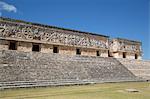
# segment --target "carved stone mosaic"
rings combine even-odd
[[[140,51],[140,50],[137,45],[129,44],[128,44],[124,42],[119,42],[119,47],[120,45],[119,50],[132,51]]]
[[[89,47],[104,48],[104,49],[108,48],[107,42],[101,41],[102,40],[97,40],[93,38],[90,38],[86,36],[82,35],[78,35],[55,31],[49,28],[43,27],[39,27],[27,25],[19,24],[9,23],[5,22],[1,22],[0,25],[0,37],[7,37],[23,39],[28,40],[37,40],[53,43],[57,43],[67,45],[76,46],[74,45],[79,46]]]
[[[109,44],[110,49],[115,50],[112,48],[116,48],[119,52],[119,50],[124,51],[132,51],[130,52],[137,51],[141,51],[141,46],[137,44],[131,44],[123,40],[121,41],[110,41]]]

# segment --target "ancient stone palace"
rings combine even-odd
[[[150,61],[142,60],[142,48],[141,50],[142,43],[138,41],[130,40],[121,38],[117,38],[111,39],[107,36],[95,33],[86,32],[75,30],[62,28],[53,26],[45,25],[18,20],[7,18],[0,17],[0,22],[0,89],[7,88],[25,87],[46,86],[66,85],[77,84],[102,83],[100,82],[112,82],[135,81],[143,81],[150,80]]]
[[[15,50],[19,51],[28,52],[35,51],[45,53],[56,53],[70,55],[78,55],[89,56],[110,57],[120,58],[137,59],[141,59],[142,55],[141,46],[141,42],[124,39],[120,39],[120,38],[110,40],[108,36],[86,32],[79,31],[75,30],[67,29],[51,26],[27,22],[14,20],[5,18],[1,18],[0,23],[0,50]]]

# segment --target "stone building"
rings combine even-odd
[[[126,58],[135,59],[141,59],[141,42],[136,41],[132,41],[124,39],[119,39],[119,38],[111,40],[110,41],[108,36],[92,33],[79,31],[75,30],[67,29],[51,26],[34,23],[26,22],[18,20],[10,19],[1,17],[0,22],[0,50],[14,50],[26,52],[37,51],[35,52],[50,53],[55,53],[71,55],[95,56],[104,57]]]
[[[113,39],[110,41],[109,48],[109,55],[116,58],[120,58],[135,59],[142,59],[142,57],[141,53],[142,55],[141,44],[142,46],[141,42],[137,41],[129,40],[128,39],[116,38],[117,39]]]
[[[1,18],[0,23],[0,49],[3,50],[15,50],[27,52],[34,51],[45,53],[55,53],[73,55],[78,55],[95,56],[108,57],[108,36],[79,31],[61,28],[50,26],[32,23],[3,18]]]
[[[3,88],[25,87],[46,86],[76,84],[86,84],[93,83],[110,82],[137,81],[150,80],[150,61],[141,60],[142,57],[141,42],[130,40],[118,38],[110,40],[108,36],[92,33],[74,30],[45,25],[17,20],[5,18],[0,17],[0,89]]]

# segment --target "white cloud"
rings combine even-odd
[[[16,13],[17,12],[17,8],[13,5],[11,5],[7,3],[0,1],[0,17],[2,15],[2,11],[12,12]]]

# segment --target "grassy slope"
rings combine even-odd
[[[73,86],[69,86],[53,87],[49,87],[31,88],[11,89],[4,90],[0,91],[0,99],[25,99],[23,98],[28,99],[150,99],[150,83],[146,82],[137,82],[131,83],[131,82],[129,83],[111,83],[99,84],[91,85]],[[138,90],[140,90],[140,92],[136,93],[132,93],[125,91],[125,89],[134,88],[135,88]]]

